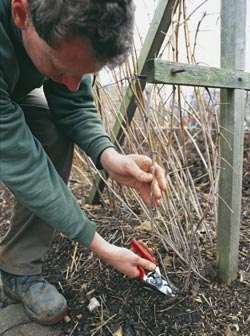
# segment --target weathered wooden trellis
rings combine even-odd
[[[146,76],[146,80],[139,81],[140,89],[144,89],[146,82],[151,83],[221,88],[220,113],[220,132],[221,136],[220,147],[221,156],[218,201],[217,248],[217,255],[218,275],[222,282],[230,283],[237,277],[238,267],[238,257],[241,211],[241,197],[242,177],[244,122],[244,96],[245,90],[250,90],[250,73],[244,72],[245,64],[246,24],[246,0],[221,0],[221,68],[217,68],[163,61],[156,58],[171,22],[171,16],[180,1],[176,0],[159,0],[157,8],[138,60],[138,74]],[[124,119],[130,123],[136,109],[135,99],[132,89],[128,88],[120,109],[121,119],[117,119],[112,133],[114,142],[119,143],[123,140],[123,133]],[[91,203],[97,201],[99,191],[105,186],[97,176],[95,185],[92,189],[89,199]]]

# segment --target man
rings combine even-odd
[[[134,6],[132,0],[42,0],[0,0],[0,159],[0,177],[13,193],[16,199],[10,228],[0,244],[0,266],[4,292],[10,297],[22,302],[30,317],[41,324],[55,324],[66,315],[67,305],[65,298],[50,284],[42,276],[42,267],[45,254],[50,246],[55,230],[59,231],[93,251],[102,259],[129,277],[139,277],[138,266],[151,270],[156,266],[127,249],[112,245],[106,241],[97,233],[95,223],[91,222],[80,208],[67,186],[72,160],[74,143],[78,144],[92,159],[97,168],[106,170],[111,178],[124,185],[138,189],[146,203],[150,203],[150,187],[153,177],[151,160],[147,156],[135,155],[122,155],[117,152],[105,131],[94,104],[91,89],[91,75],[107,65],[112,67],[124,61],[129,53],[133,34]],[[155,206],[159,204],[162,192],[167,188],[163,169],[155,163],[153,170],[155,178],[154,188]],[[43,87],[44,95],[38,94],[36,88]]]

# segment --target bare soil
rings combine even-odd
[[[44,266],[44,274],[49,281],[55,284],[67,299],[69,308],[67,321],[63,321],[54,328],[61,331],[61,336],[106,336],[110,335],[119,336],[178,336],[189,336],[193,335],[206,336],[248,336],[250,328],[250,256],[249,252],[250,238],[250,134],[246,134],[244,149],[244,167],[242,193],[242,218],[239,255],[239,276],[230,286],[220,284],[216,277],[215,248],[204,244],[202,254],[206,264],[206,281],[192,274],[189,286],[185,286],[186,276],[183,266],[176,256],[171,255],[172,264],[168,269],[169,278],[180,290],[177,297],[174,301],[167,298],[162,294],[148,287],[136,279],[129,279],[102,262],[86,249],[69,240],[60,234],[57,234]],[[135,237],[143,240],[150,245],[151,241],[150,234],[135,232],[134,227],[138,225],[134,218],[121,207],[117,206],[108,209],[101,206],[90,206],[83,204],[89,191],[72,173],[70,187],[90,218],[97,223],[99,232],[109,241],[118,245],[129,247],[131,239]],[[0,236],[6,232],[10,220],[12,195],[0,184]],[[91,298],[96,298],[100,305],[92,313],[88,307]],[[166,253],[159,242],[158,251],[164,257]],[[141,209],[134,209],[139,215]]]

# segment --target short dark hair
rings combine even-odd
[[[102,65],[107,65],[113,67],[124,62],[131,51],[133,37],[135,5],[132,0],[37,0],[29,0],[29,15],[34,26],[39,36],[47,42],[51,47],[56,48],[64,40],[69,40],[75,37],[84,37],[89,39],[93,48],[96,61]]]

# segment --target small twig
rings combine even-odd
[[[71,274],[75,265],[76,268],[76,256],[78,248],[78,244],[79,245],[77,241],[75,244],[73,253],[72,258],[70,269]]]
[[[112,316],[106,321],[101,325],[95,329],[95,330],[92,334],[91,332],[91,336],[93,336],[102,328],[110,322],[110,320],[111,320],[117,316],[117,314],[115,314]]]
[[[141,317],[140,313],[136,310],[137,316],[138,314],[139,319],[142,323],[146,329],[147,329],[150,334],[150,335],[155,336],[154,333],[150,332],[152,331],[147,327],[147,325]]]
[[[80,322],[76,322],[76,323],[74,327],[69,335],[70,336],[74,335],[73,334],[73,333],[77,327],[79,323]]]
[[[154,318],[155,324],[158,328],[157,317],[156,306],[154,303]]]
[[[150,208],[149,206],[150,218],[152,227],[152,231],[154,231],[155,227],[155,197],[154,193],[155,179],[155,168],[154,168],[156,161],[156,156],[157,152],[156,151],[152,151],[151,154],[152,163],[152,167],[151,170],[153,175],[153,179],[151,183],[150,200]]]

